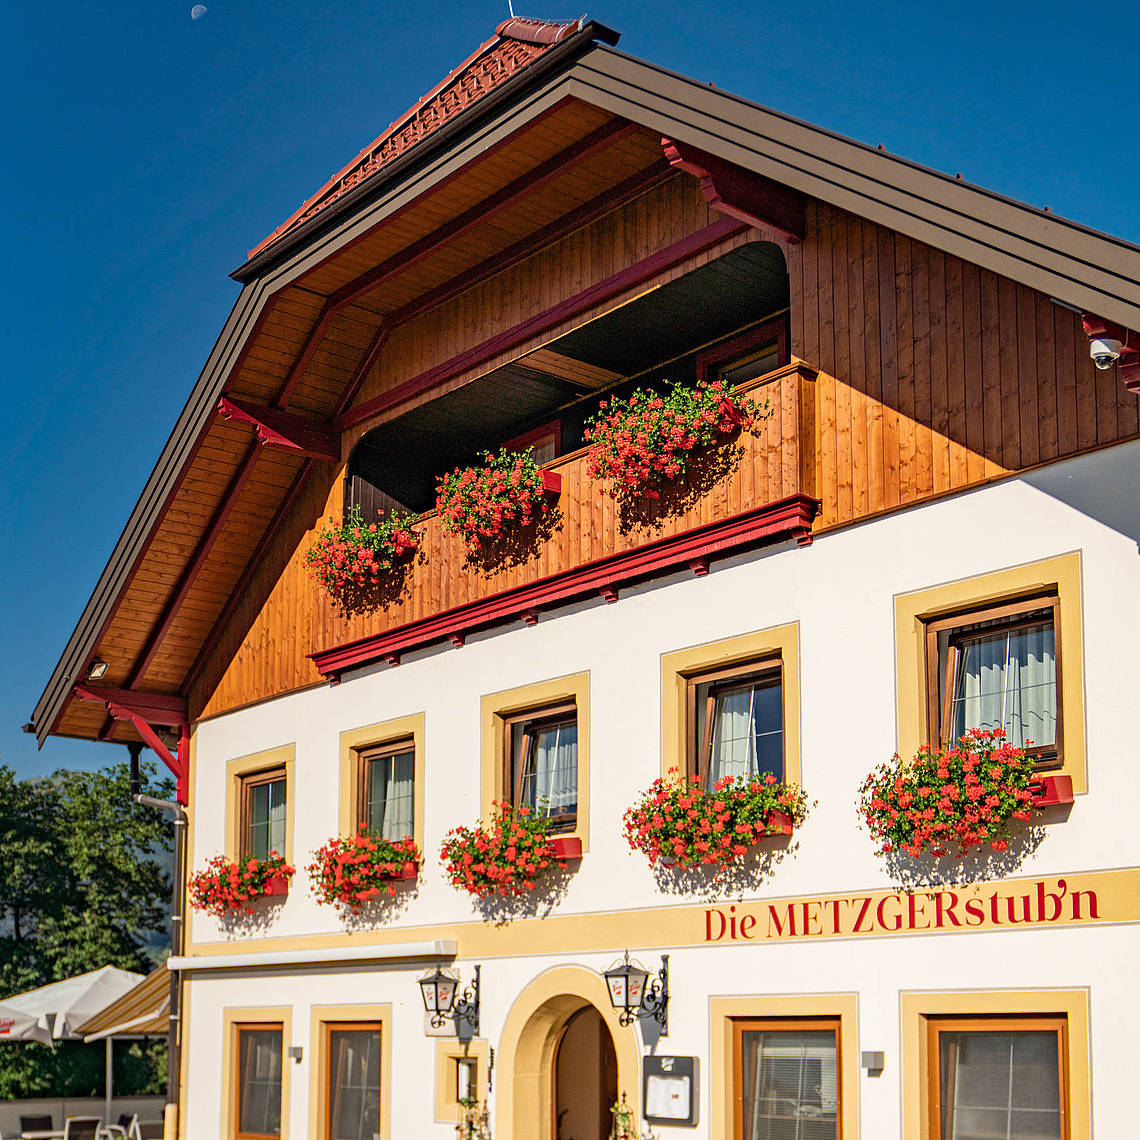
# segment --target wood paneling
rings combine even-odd
[[[789,255],[792,354],[818,367],[818,477],[824,512],[815,530],[836,525],[1136,435],[1138,400],[1127,393],[1113,372],[1098,372],[1091,363],[1078,315],[1026,287],[820,203],[810,203],[806,240]]]
[[[823,499],[818,531],[1137,435],[1137,404],[1112,373],[1093,369],[1077,315],[1024,287],[831,207],[809,202],[805,241],[785,248],[791,287],[791,353],[820,371],[808,403],[788,403],[786,375],[773,383],[778,405],[761,442],[745,441],[746,459],[679,515],[653,526],[624,527],[614,503],[586,480],[580,455],[561,460],[564,488],[554,533],[510,569],[466,566],[462,547],[429,516],[419,525],[425,538],[402,595],[383,611],[348,621],[335,615],[306,576],[301,557],[321,516],[340,511],[341,471],[318,463],[239,599],[226,600],[299,463],[276,457],[255,469],[196,590],[156,659],[150,685],[174,687],[221,614],[226,614],[189,693],[195,716],[214,714],[319,681],[308,651],[365,636],[609,553],[801,490]],[[712,219],[693,179],[678,174],[396,328],[355,399],[364,402],[707,226]],[[118,655],[143,645],[169,590],[214,504],[210,491],[234,469],[249,438],[233,426],[213,430],[169,515],[169,525],[135,579],[108,635]],[[295,393],[298,411],[326,415],[371,336],[380,299],[368,298],[337,313]],[[262,345],[242,363],[239,394],[272,400],[320,313],[323,297],[293,288],[277,302]],[[591,310],[446,382],[416,403],[453,388],[595,316]],[[663,283],[757,236],[747,232],[661,276]],[[368,420],[345,435],[344,454],[374,422]],[[480,256],[474,245],[460,260]]]
[[[510,559],[470,558],[461,539],[446,532],[434,511],[423,517],[416,527],[422,554],[409,565],[400,593],[366,614],[345,618],[322,590],[313,609],[312,649],[318,651],[379,634],[447,609],[473,602],[578,566],[600,555],[632,551],[650,541],[676,534],[797,493],[814,494],[814,371],[793,365],[774,373],[749,391],[752,399],[768,410],[757,436],[743,435],[734,443],[713,450],[695,465],[696,479],[682,492],[665,490],[657,503],[648,500],[635,516],[624,515],[587,474],[585,452],[577,452],[549,466],[563,477],[557,509],[548,513],[533,542],[511,549]]]

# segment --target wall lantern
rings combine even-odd
[[[616,963],[604,972],[611,1001],[615,1009],[619,1011],[619,1025],[630,1026],[638,1017],[652,1017],[661,1027],[661,1037],[668,1036],[668,954],[662,955],[660,969],[655,979],[649,982],[649,972],[636,961],[631,961],[627,950],[622,962]]]
[[[472,984],[459,992],[459,973],[436,966],[418,979],[425,1009],[430,1018],[430,1025],[436,1029],[442,1028],[450,1018],[461,1019],[469,1025],[474,1033],[479,1033],[480,980],[481,966],[475,965]]]

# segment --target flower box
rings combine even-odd
[[[544,514],[561,492],[561,474],[538,468],[532,447],[520,453],[504,449],[497,453],[482,452],[480,464],[454,470],[439,477],[437,483],[436,506],[440,523],[445,531],[458,535],[471,552],[498,541],[505,532],[528,527]]]
[[[262,896],[287,896],[289,891],[289,882],[287,878],[278,874],[270,877],[266,882],[262,891]]]
[[[1031,802],[1035,807],[1041,808],[1050,806],[1074,804],[1074,798],[1071,776],[1065,775],[1042,776],[1031,782],[1029,787],[1034,796]]]
[[[396,895],[395,883],[413,881],[419,876],[420,851],[411,836],[392,841],[361,827],[354,836],[333,838],[313,853],[313,861],[307,867],[314,895],[319,903],[344,907],[354,912],[382,897]]]
[[[582,843],[580,838],[575,836],[553,837],[550,842],[554,858],[569,859],[580,859],[582,855]]]
[[[863,823],[878,845],[877,853],[885,856],[904,851],[914,859],[928,853],[937,857],[966,853],[979,846],[1001,852],[1008,849],[1013,821],[1030,821],[1035,805],[1034,783],[1039,783],[1033,759],[1020,747],[1007,742],[1003,731],[972,729],[953,743],[942,747],[922,746],[911,761],[904,763],[897,754],[867,776],[860,788],[857,804]]]
[[[187,884],[190,903],[195,909],[205,911],[223,919],[233,911],[243,911],[248,914],[254,913],[253,904],[259,899],[267,897],[283,898],[288,894],[289,882],[296,870],[274,851],[266,859],[259,859],[247,853],[234,863],[221,854],[208,860],[204,868],[190,875]]]
[[[494,801],[489,818],[472,828],[460,826],[448,832],[441,847],[440,860],[451,885],[478,898],[498,895],[506,898],[523,896],[536,889],[543,878],[556,870],[566,870],[564,859],[581,855],[581,841],[573,836],[548,837],[549,819],[525,807],[515,807],[507,801]],[[560,844],[565,851],[568,844],[576,847],[575,855],[560,856],[557,851]]]
[[[774,809],[767,814],[768,835],[789,835],[793,833],[795,821],[791,815],[779,810]]]
[[[671,381],[664,396],[653,390],[637,389],[630,397],[602,402],[597,413],[586,421],[587,472],[591,478],[609,481],[608,494],[618,500],[632,501],[639,497],[658,498],[664,484],[684,477],[690,464],[704,451],[731,442],[744,431],[757,432],[759,422],[771,412],[767,405],[746,404],[719,380],[691,387]]]
[[[631,849],[643,852],[652,865],[688,868],[704,865],[720,869],[735,863],[766,838],[791,834],[796,824],[803,820],[807,807],[806,795],[798,786],[779,782],[775,775],[728,777],[718,781],[711,790],[704,789],[698,777],[681,778],[674,768],[669,777],[656,780],[625,813],[623,819],[624,835]]]
[[[335,600],[352,606],[358,595],[378,586],[385,574],[414,555],[418,545],[418,535],[410,528],[415,516],[402,512],[393,512],[375,522],[364,521],[359,506],[352,506],[346,511],[343,520],[327,519],[303,557],[308,573]]]

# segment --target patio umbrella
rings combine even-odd
[[[40,1026],[36,1017],[31,1016],[22,1011],[0,1003],[0,1042],[34,1040],[49,1044],[51,1037],[50,1032],[45,1028]]]
[[[7,999],[2,1003],[6,1007],[34,1020],[41,1029],[47,1031],[51,1040],[79,1037],[78,1027],[144,980],[145,976],[106,965],[100,969],[37,988]]]

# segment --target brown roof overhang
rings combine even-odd
[[[455,119],[234,272],[244,286],[34,712],[35,732],[41,745],[56,723],[159,518],[176,479],[210,418],[242,349],[273,294],[368,231],[477,155],[492,139],[503,138],[563,98],[576,97],[813,196],[1132,329],[1140,329],[1140,249],[1131,244],[800,121],[603,46],[599,26],[587,25]]]

